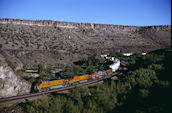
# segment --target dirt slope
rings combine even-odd
[[[127,26],[103,25],[99,24],[72,23],[63,22],[45,21],[16,20],[11,19],[0,19],[0,42],[3,53],[11,64],[12,64],[13,68],[17,68],[22,65],[25,67],[35,67],[38,63],[43,62],[49,65],[54,66],[71,65],[73,61],[76,61],[82,59],[86,59],[87,55],[92,54],[99,55],[103,53],[108,53],[113,51],[120,52],[147,52],[158,49],[162,48],[166,48],[170,47],[171,42],[171,38],[170,27],[172,26],[147,26],[145,27]]]

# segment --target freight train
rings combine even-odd
[[[74,84],[79,83],[87,82],[89,80],[98,79],[104,77],[113,72],[114,72],[119,69],[120,65],[120,60],[116,58],[112,57],[108,57],[107,55],[101,55],[101,57],[103,57],[108,60],[113,61],[113,64],[109,65],[109,69],[105,71],[99,71],[91,74],[87,74],[79,76],[72,76],[71,78],[61,79],[49,81],[45,81],[40,83],[36,85],[36,89],[40,92],[45,91],[51,89],[60,88],[70,86]]]

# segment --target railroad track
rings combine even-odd
[[[113,73],[115,74],[108,75],[102,78],[98,79],[83,83],[79,84],[75,84],[75,85],[62,88],[58,89],[54,89],[42,92],[28,94],[16,96],[4,98],[0,98],[0,103],[8,102],[18,100],[18,102],[24,101],[23,100],[23,99],[27,99],[43,95],[48,95],[50,93],[55,92],[59,93],[64,91],[68,91],[68,90],[72,89],[77,86],[88,86],[88,87],[94,84],[94,85],[99,83],[102,82],[103,82],[103,80],[110,78],[120,73],[118,72]]]

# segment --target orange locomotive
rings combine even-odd
[[[86,82],[90,79],[94,79],[99,77],[99,78],[103,76],[105,74],[112,72],[112,69],[108,69],[110,70],[104,71],[105,72],[100,71],[97,73],[95,73],[88,75],[74,76],[68,79],[62,79],[49,81],[45,81],[39,84],[36,85],[38,86],[36,86],[39,92],[47,90],[56,88],[60,88],[68,86],[72,83],[80,82],[78,83]]]
[[[84,82],[85,82],[90,78],[92,78],[92,75],[82,75],[80,76],[74,76],[68,79],[62,79],[49,81],[45,81],[39,84],[36,85],[38,86],[36,86],[39,91],[39,92],[44,91],[50,89],[59,88],[68,86],[72,83],[77,82],[81,82],[79,83]]]
[[[70,80],[66,79],[58,79],[60,80],[46,81],[45,81],[41,83],[36,85],[36,87],[39,91],[40,92],[46,90],[56,88],[60,88],[65,86],[61,85],[64,84],[68,82]],[[55,88],[55,86],[56,86],[56,87]]]

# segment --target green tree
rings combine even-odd
[[[101,84],[97,86],[96,90],[91,93],[91,95],[92,93],[95,101],[98,105],[98,106],[102,108],[104,112],[110,111],[111,110],[116,106],[117,102],[117,96],[116,92],[111,90],[112,89],[108,87],[108,84]]]
[[[97,109],[100,109],[96,106],[98,106],[95,100],[91,98],[88,98],[86,102],[85,101],[85,105],[83,109],[83,112],[88,113],[96,113]]]
[[[138,69],[135,71],[129,72],[128,75],[128,80],[134,85],[138,84],[140,87],[148,87],[152,86],[153,82],[158,79],[156,75],[155,71],[149,69],[145,69],[141,68],[139,69]]]
[[[85,98],[83,97],[89,96],[90,92],[88,88],[86,87],[78,86],[76,87],[70,91],[70,93],[68,95],[69,97],[75,100],[79,100]]]
[[[49,113],[63,113],[64,111],[64,106],[67,101],[65,97],[57,96],[59,97],[50,98],[52,99],[50,105],[51,108],[49,109]]]
[[[51,79],[51,75],[45,72],[42,72],[38,75],[41,75],[38,77],[42,80],[47,80]]]
[[[100,62],[101,61],[94,56],[89,56],[88,59],[88,65],[90,65],[97,66]]]
[[[45,71],[46,68],[44,63],[40,63],[38,66],[38,72],[39,74],[44,71]]]
[[[63,72],[63,73],[60,74],[64,77],[70,78],[68,77],[71,77],[73,75],[74,75],[72,67],[67,66]]]
[[[29,106],[29,103],[26,107],[26,111],[30,113],[48,113],[49,111],[49,106],[50,108],[49,104],[49,100],[48,97],[43,97],[43,98],[33,101]]]
[[[142,60],[145,62],[143,63],[150,64],[154,63],[160,60],[162,58],[157,55],[158,54],[150,53],[152,54],[147,54],[147,55],[142,57]]]
[[[168,81],[160,81],[162,80],[158,81],[157,85],[160,87],[162,87],[166,88],[170,86],[170,82]]]
[[[152,64],[148,66],[148,69],[155,70],[160,70],[164,69],[162,65],[158,64]]]
[[[141,97],[145,97],[144,98],[148,96],[150,92],[148,91],[150,90],[144,89],[139,89],[139,93]]]
[[[74,74],[77,73],[82,73],[83,71],[83,69],[79,66],[73,66],[73,70],[72,68]]]
[[[0,44],[0,48],[2,48],[2,44]]]
[[[65,105],[64,109],[64,113],[81,113],[79,109],[78,110],[78,105],[77,107],[71,99],[68,99]]]
[[[94,66],[90,65],[89,65],[86,70],[87,70],[87,74],[88,72],[89,74],[94,72],[95,71],[96,71]]]

